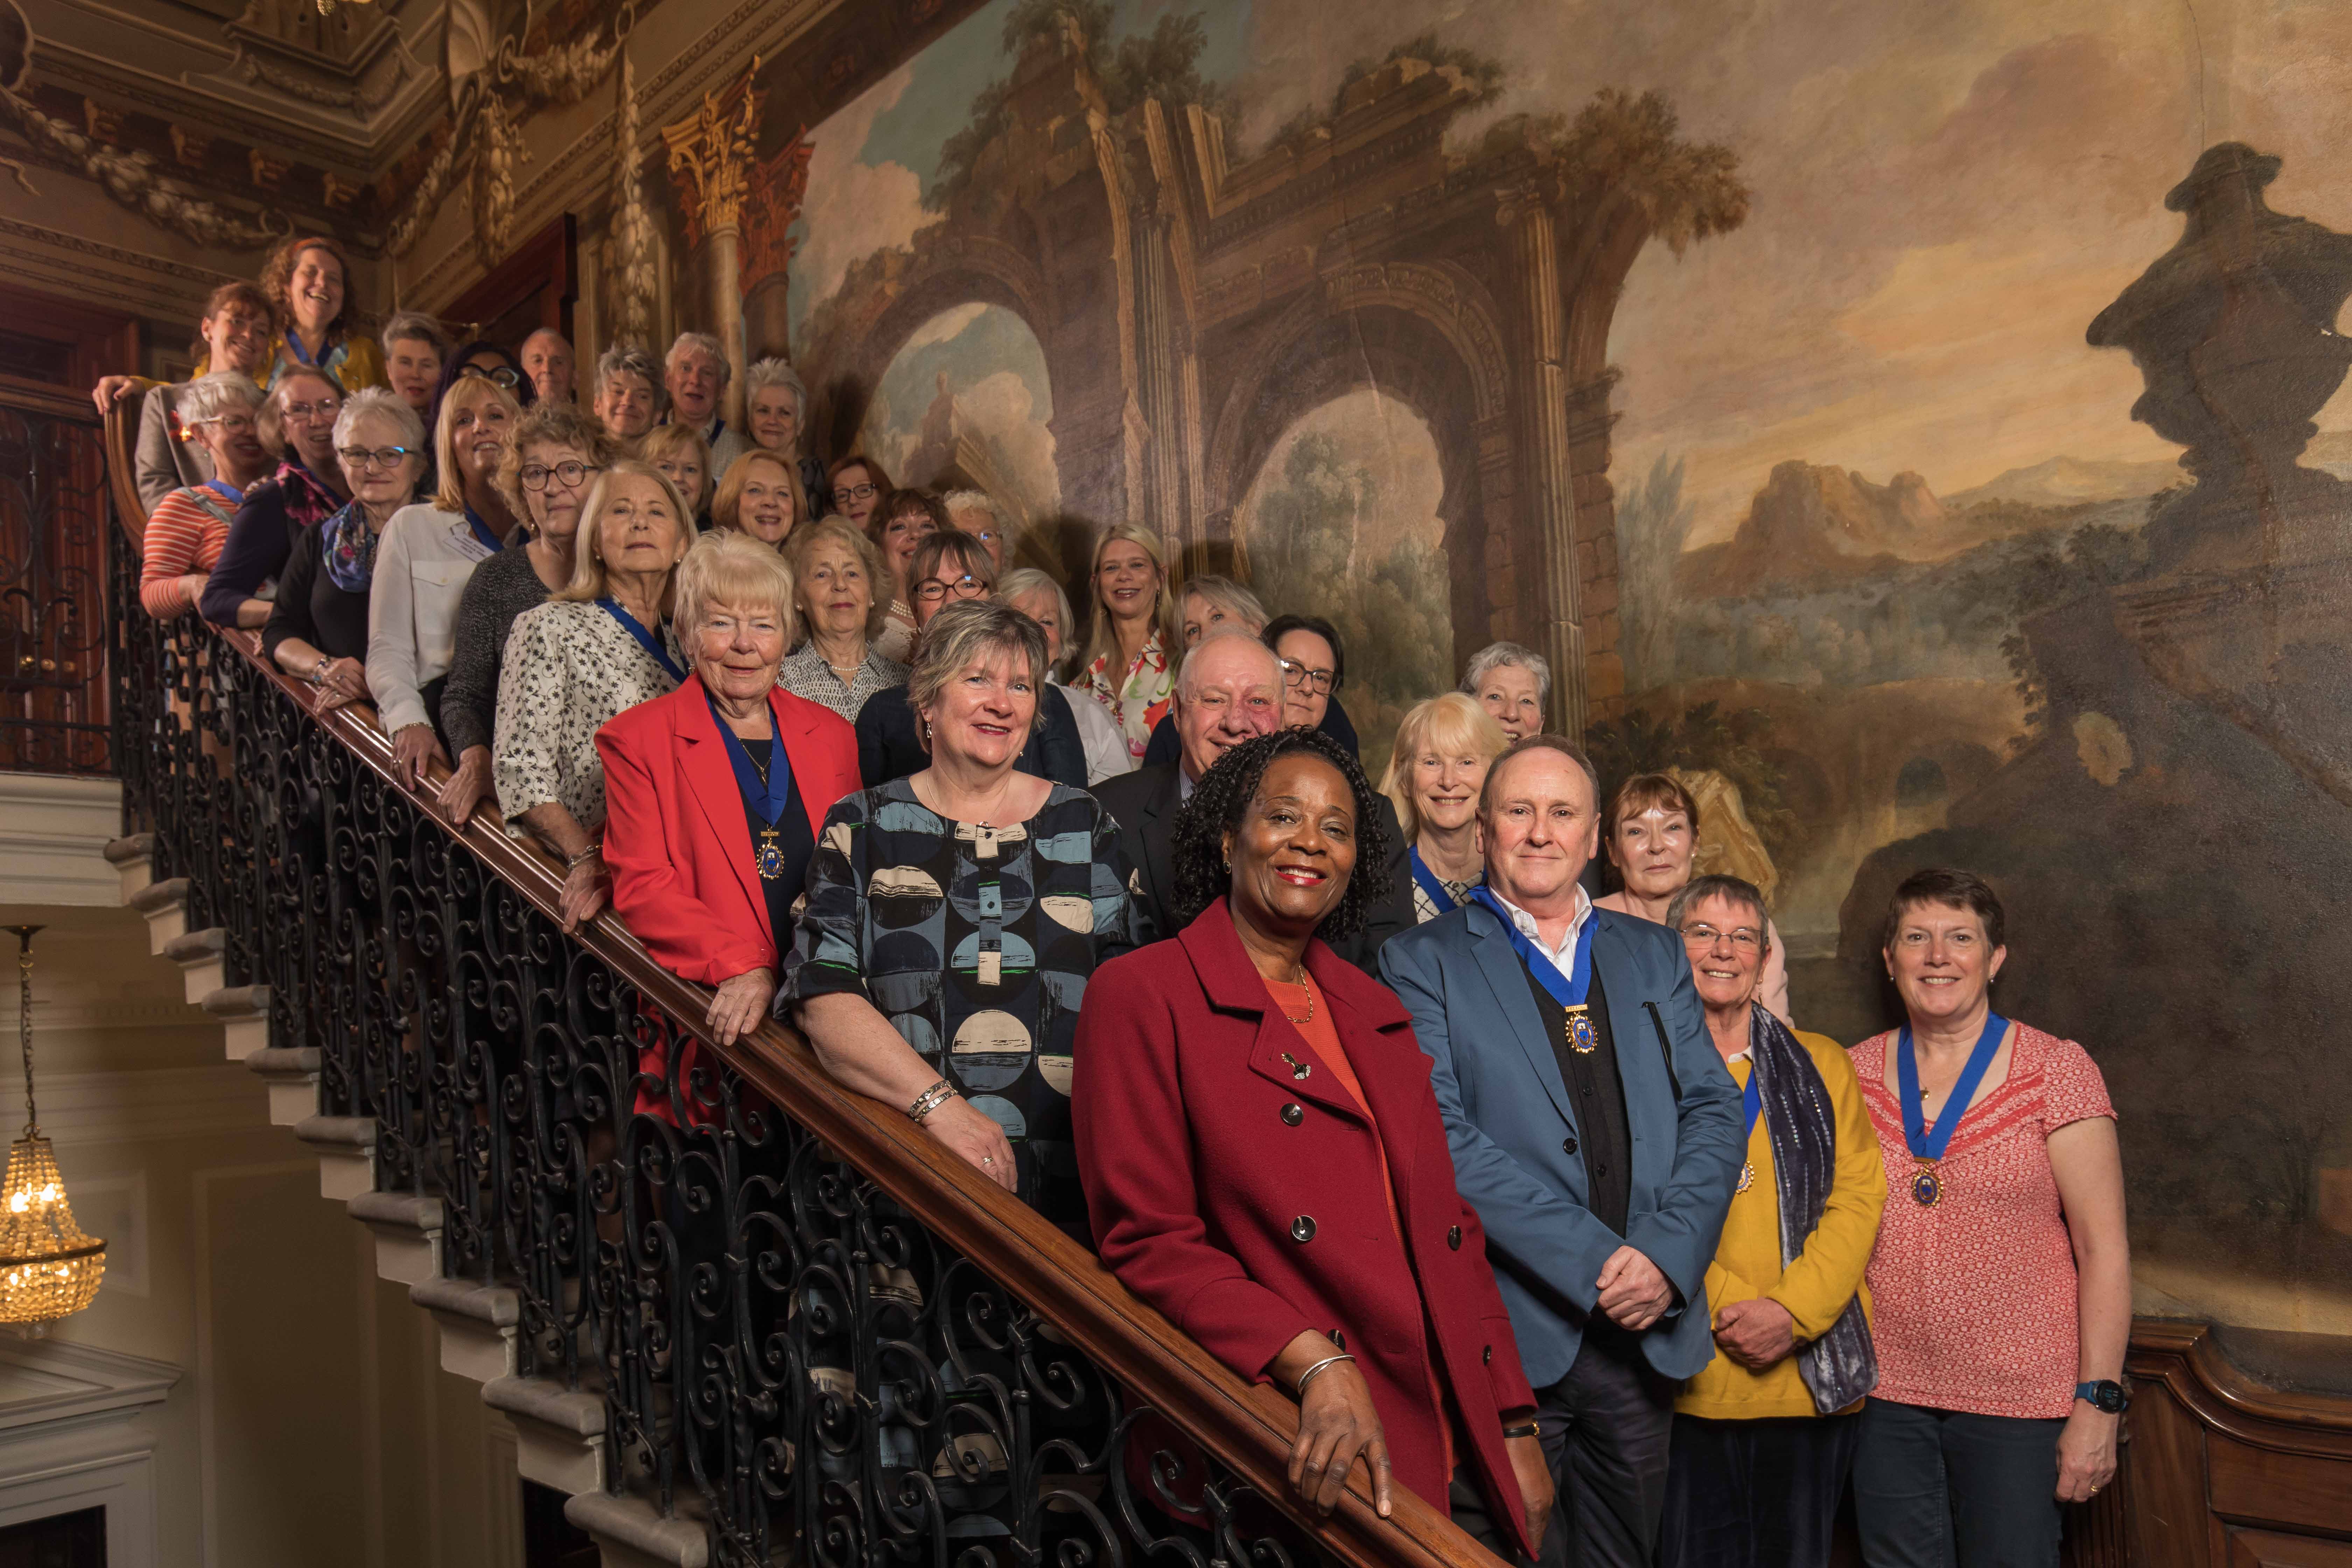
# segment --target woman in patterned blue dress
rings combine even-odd
[[[777,1016],[796,1021],[829,1071],[847,1087],[901,1110],[957,1154],[1056,1223],[1083,1236],[1086,1212],[1072,1143],[1069,1097],[1076,1018],[1094,968],[1137,944],[1137,921],[1115,823],[1086,792],[1015,771],[1047,673],[1045,635],[1031,618],[1001,604],[973,601],[949,605],[928,626],[908,690],[931,761],[923,771],[845,797],[829,812],[812,862],[807,898],[776,1000]]]

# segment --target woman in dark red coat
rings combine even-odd
[[[776,553],[736,533],[705,534],[688,552],[678,572],[677,625],[693,671],[675,691],[620,713],[597,732],[608,807],[602,853],[612,874],[614,909],[656,961],[683,978],[717,987],[706,1022],[720,1045],[747,1034],[765,1016],[778,982],[779,952],[826,813],[839,798],[859,787],[855,731],[835,712],[778,689],[774,679],[793,630],[794,603],[792,571]],[[666,1065],[654,1049],[640,1068],[658,1075]]]
[[[1200,912],[1179,936],[1105,964],[1088,987],[1075,1048],[1074,1112],[1079,1163],[1101,1257],[1124,1283],[1241,1374],[1297,1394],[1302,1412],[1289,1479],[1304,1501],[1328,1514],[1360,1458],[1384,1516],[1392,1475],[1503,1555],[1534,1555],[1550,1510],[1553,1486],[1530,1418],[1534,1405],[1474,1212],[1459,1196],[1425,1058],[1395,996],[1326,947],[1381,897],[1384,848],[1374,794],[1353,758],[1318,733],[1291,729],[1234,746],[1202,778],[1175,830],[1179,895]]]

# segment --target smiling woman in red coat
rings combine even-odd
[[[833,711],[778,689],[775,677],[794,629],[794,584],[791,569],[776,552],[738,533],[704,534],[678,570],[676,629],[693,670],[675,691],[622,712],[598,731],[608,805],[602,855],[612,873],[614,909],[653,957],[682,978],[717,987],[706,1020],[715,1040],[728,1044],[757,1026],[776,990],[780,952],[825,815],[841,796],[859,787],[855,731]],[[667,1065],[656,1049],[641,1061],[641,1070],[660,1074]],[[687,1093],[687,1064],[680,1064],[678,1092]]]
[[[1381,896],[1385,848],[1373,792],[1353,758],[1317,731],[1286,730],[1234,746],[1202,778],[1175,828],[1179,899],[1198,912],[1180,936],[1107,963],[1091,982],[1076,1034],[1073,1107],[1079,1163],[1101,1257],[1124,1283],[1243,1376],[1276,1384],[1301,1401],[1288,1479],[1304,1502],[1328,1514],[1360,1460],[1380,1513],[1388,1515],[1392,1476],[1504,1556],[1531,1556],[1542,1540],[1553,1489],[1530,1415],[1534,1404],[1474,1211],[1460,1198],[1425,1058],[1399,1000],[1324,944],[1347,933]]]

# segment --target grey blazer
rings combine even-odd
[[[1740,1092],[1712,1044],[1681,940],[1664,926],[1596,909],[1592,962],[1605,993],[1607,1015],[1626,1101],[1633,1162],[1627,1227],[1622,1237],[1590,1212],[1584,1158],[1563,1148],[1576,1126],[1553,1047],[1508,935],[1494,913],[1475,901],[1392,938],[1381,952],[1381,974],[1412,1013],[1416,1038],[1433,1061],[1433,1085],[1445,1125],[1461,1194],[1477,1211],[1529,1380],[1539,1390],[1567,1375],[1597,1303],[1599,1270],[1618,1247],[1630,1244],[1651,1260],[1677,1289],[1680,1302],[1641,1337],[1645,1360],[1664,1376],[1689,1377],[1715,1354],[1704,1284],[1745,1153]]]
[[[134,465],[135,481],[143,504],[151,512],[164,496],[181,489],[205,483],[215,476],[207,452],[195,442],[184,442],[175,438],[170,416],[173,400],[181,384],[153,385],[142,396]]]

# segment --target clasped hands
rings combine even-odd
[[[1607,1258],[1598,1278],[1598,1308],[1610,1321],[1631,1331],[1643,1331],[1656,1323],[1673,1305],[1675,1291],[1673,1285],[1646,1256],[1629,1245],[1622,1245]]]

